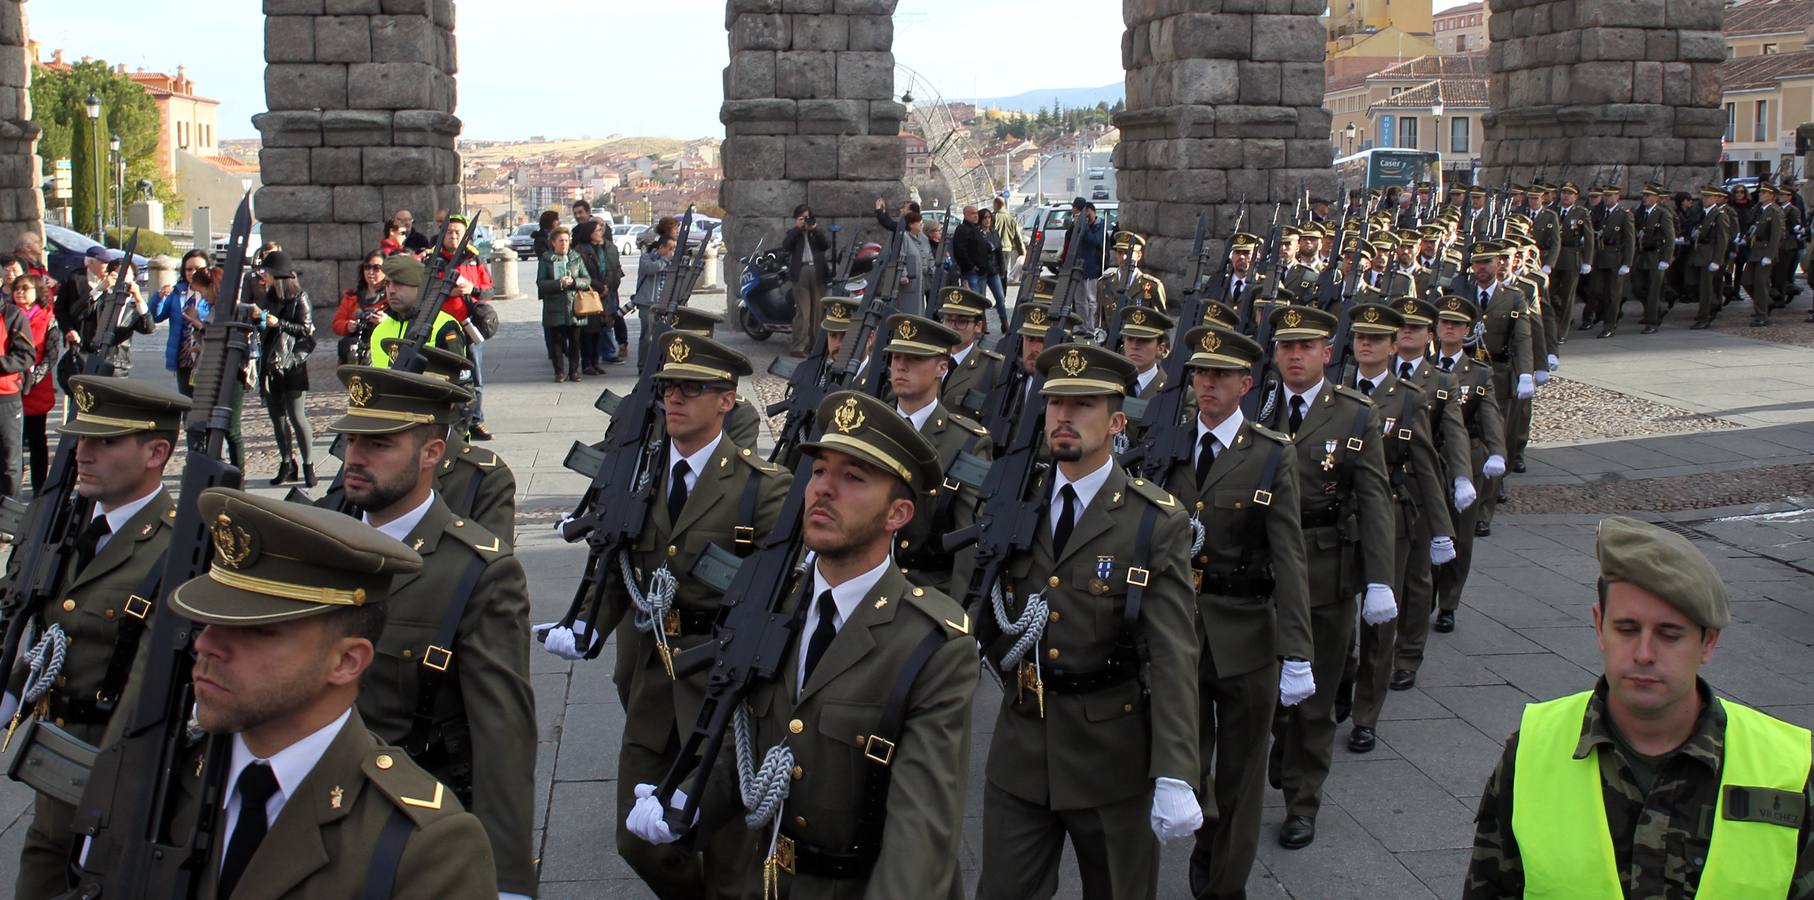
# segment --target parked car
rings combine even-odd
[[[1089,170],[1089,180],[1096,181],[1104,180],[1106,176],[1106,169],[1102,167],[1091,167]]]
[[[1107,187],[1099,186],[1092,190],[1091,201],[1107,200],[1111,197]]]
[[[640,254],[642,245],[640,241],[641,236],[650,231],[649,226],[641,224],[626,224],[613,225],[613,240],[621,256],[629,257]]]
[[[1040,262],[1054,266],[1060,258],[1068,238],[1068,229],[1072,216],[1071,206],[1067,203],[1060,205],[1049,205],[1038,207],[1038,216],[1033,234],[1029,236],[1029,243],[1035,240],[1042,229],[1045,233]],[[1105,224],[1105,251],[1113,242],[1107,238],[1116,231],[1118,223],[1118,202],[1096,202],[1099,215]]]
[[[242,264],[247,266],[251,265],[258,248],[262,245],[261,224],[254,221],[247,244],[246,254]],[[212,242],[211,259],[215,265],[224,265],[226,258],[226,253],[228,238],[223,237]]]
[[[539,226],[535,223],[525,223],[515,227],[509,238],[509,246],[523,259],[534,259],[534,235]]]
[[[70,229],[46,223],[44,236],[48,271],[52,279],[59,281],[69,273],[83,266],[88,248],[99,245],[97,241]],[[148,277],[148,258],[135,252],[133,262],[139,281],[144,282]],[[109,248],[107,252],[109,261],[118,259],[124,255],[122,251]]]

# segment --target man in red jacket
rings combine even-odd
[[[493,434],[483,423],[483,352],[485,340],[471,320],[471,315],[476,304],[489,302],[494,287],[487,265],[470,249],[457,267],[458,275],[453,290],[442,309],[462,324],[468,343],[468,355],[473,365],[473,417],[468,438],[478,441],[492,440]],[[435,250],[443,260],[450,259],[463,240],[470,221],[465,216],[457,215],[449,218],[443,231],[442,245]]]

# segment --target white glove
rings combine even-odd
[[[1709,262],[1707,271],[1716,272],[1720,271],[1720,263],[1716,262]]]
[[[1203,814],[1195,794],[1189,785],[1180,780],[1167,777],[1156,778],[1150,821],[1153,832],[1162,842],[1191,835],[1203,825]]]
[[[0,701],[0,721],[10,721],[19,708],[19,696],[8,691]]]
[[[1280,681],[1280,704],[1287,707],[1297,705],[1312,696],[1316,689],[1310,663],[1305,660],[1293,660],[1287,659],[1282,662]]]
[[[665,820],[659,798],[654,795],[656,786],[644,783],[636,786],[634,790],[637,800],[626,820],[626,830],[652,844],[661,845],[673,843],[679,839],[672,831]],[[684,807],[687,795],[677,788],[670,803],[677,809]]]
[[[1528,373],[1519,375],[1516,387],[1515,395],[1517,399],[1528,400],[1534,396],[1535,389],[1532,375]]]
[[[1760,264],[1764,266],[1768,266],[1772,264],[1772,259],[1767,257],[1760,259]]]
[[[1430,550],[1432,565],[1440,565],[1448,563],[1457,557],[1452,538],[1445,536],[1439,536],[1432,539]]]
[[[1488,478],[1498,478],[1504,475],[1507,467],[1504,457],[1496,453],[1487,457],[1482,466],[1482,474]]]
[[[572,628],[562,627],[558,622],[535,625],[531,631],[541,640],[546,651],[561,658],[571,661],[583,660],[591,648],[598,643],[599,636],[590,629],[585,621],[577,620]],[[583,650],[579,646],[582,641],[586,644]]]
[[[1389,586],[1377,583],[1368,583],[1361,615],[1364,622],[1369,625],[1378,625],[1390,621],[1397,616],[1397,608],[1393,591]]]
[[[564,530],[567,525],[576,519],[570,514],[563,514],[559,521],[555,522],[554,529],[555,532],[564,536]]]
[[[1546,360],[1548,371],[1553,372],[1559,370],[1559,357],[1553,353],[1547,355]]]
[[[1666,271],[1670,267],[1670,263],[1666,261],[1660,261],[1657,266],[1658,271]]]
[[[1550,377],[1550,372],[1546,369],[1538,369],[1533,375],[1535,385],[1540,386],[1546,384]]]
[[[1470,479],[1466,477],[1455,477],[1453,484],[1453,497],[1455,509],[1459,512],[1465,512],[1477,500],[1477,493]]]
[[[1687,241],[1685,237],[1678,236],[1674,239],[1674,243],[1679,246],[1686,245]]]
[[[1592,263],[1585,263],[1580,266],[1579,271],[1581,275],[1587,275],[1591,273],[1592,269]]]
[[[1616,272],[1620,276],[1626,276],[1630,274],[1630,265],[1621,265]]]
[[[1552,267],[1548,265],[1543,265],[1541,268],[1542,273],[1546,275],[1546,276],[1552,274]]]

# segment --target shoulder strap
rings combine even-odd
[[[1254,505],[1270,508],[1272,499],[1272,489],[1276,482],[1278,466],[1285,447],[1282,443],[1272,442],[1270,449],[1254,494]],[[1244,542],[1236,574],[1245,576],[1259,547],[1266,541],[1266,529],[1262,527],[1249,527]]]
[[[363,900],[390,900],[393,896],[402,854],[414,830],[411,820],[400,808],[394,807],[377,840],[367,872],[362,894]]]
[[[118,618],[115,643],[94,701],[99,709],[112,710],[120,697],[130,674],[139,644],[147,628],[148,619],[153,610],[153,602],[158,594],[164,567],[164,554],[160,554],[156,561],[122,605],[123,615]]]
[[[1364,405],[1357,410],[1351,428],[1350,437],[1344,442],[1337,475],[1337,508],[1345,507],[1348,499],[1351,495],[1355,460],[1359,452],[1363,449],[1371,413],[1371,408]]]
[[[469,517],[476,517],[478,496],[484,480],[491,470],[474,466],[475,474],[469,481],[466,492],[464,509]]]
[[[740,498],[734,530],[732,551],[739,557],[747,557],[755,548],[756,514],[763,478],[758,474],[752,472],[746,479],[743,491]]]
[[[1148,565],[1159,508],[1148,502],[1142,517],[1135,546],[1135,551],[1128,570],[1128,588],[1122,616],[1118,643],[1132,644],[1137,636],[1139,619],[1144,592],[1150,581],[1151,576]],[[1136,571],[1142,574],[1139,582],[1134,580]]]
[[[910,694],[919,674],[931,657],[948,639],[943,627],[934,626],[910,653],[890,689],[875,733],[867,737],[864,755],[870,766],[865,779],[863,801],[859,810],[855,836],[849,852],[866,866],[872,866],[880,850],[887,813],[887,796],[891,782],[896,745],[902,733]]]
[[[429,747],[435,732],[435,717],[438,695],[452,666],[458,626],[487,564],[486,559],[475,551],[473,558],[464,570],[440,624],[435,643],[424,649],[420,655],[421,669],[410,731],[402,746],[413,759],[422,755]]]

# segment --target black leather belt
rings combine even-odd
[[[1269,597],[1274,590],[1274,579],[1268,576],[1241,575],[1232,573],[1224,574],[1203,572],[1198,574],[1197,593],[1246,599]]]
[[[809,875],[822,878],[846,880],[867,878],[874,867],[875,855],[829,850],[808,843],[799,837],[790,825],[784,824],[781,829],[781,834],[792,842],[793,875]]]
[[[48,705],[49,717],[59,725],[106,725],[113,711],[112,704],[104,706],[96,701],[70,698],[59,692],[52,695]]]
[[[1324,509],[1301,513],[1301,528],[1308,529],[1335,526],[1339,524],[1344,515],[1342,508],[1338,506],[1331,506]]]
[[[663,628],[667,636],[711,636],[717,615],[717,610],[670,609],[664,618]]]
[[[1496,363],[1508,363],[1512,360],[1510,351],[1502,353],[1491,353],[1491,360]]]
[[[1082,673],[1073,673],[1047,668],[1040,673],[1046,691],[1064,694],[1086,694],[1122,684],[1137,676],[1138,661],[1118,653],[1110,658],[1106,667],[1097,671]]]

